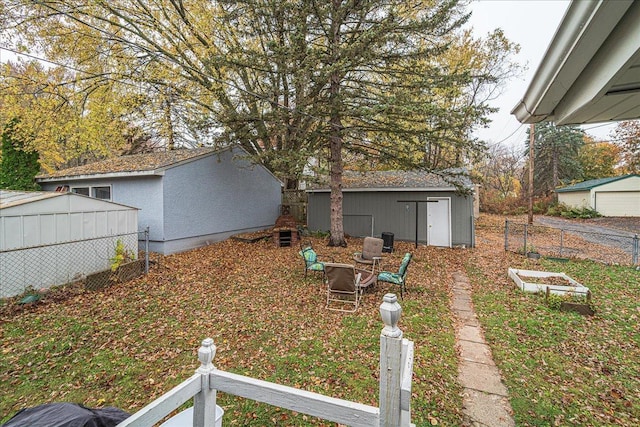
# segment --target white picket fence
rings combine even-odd
[[[218,391],[254,400],[349,426],[377,426],[392,427],[412,425],[410,408],[414,346],[413,342],[402,337],[402,332],[397,325],[402,311],[395,294],[386,294],[380,307],[380,312],[384,325],[380,337],[380,365],[379,408],[346,400],[329,397],[316,393],[218,370],[213,364],[216,348],[211,338],[204,339],[197,354],[201,365],[193,376],[146,406],[118,425],[118,427],[146,427],[154,425],[190,399],[194,398],[193,427],[214,427],[216,412],[216,395]]]

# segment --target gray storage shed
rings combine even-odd
[[[459,187],[466,190],[465,194],[441,176],[418,171],[372,171],[364,173],[345,171],[343,178],[343,216],[345,233],[352,236],[381,236],[383,232],[394,233],[394,240],[416,241],[429,245],[446,247],[475,245],[474,209],[474,185],[463,175],[450,175]],[[327,185],[307,190],[308,196],[307,227],[311,230],[330,230],[330,191]]]
[[[281,182],[263,166],[250,163],[248,152],[237,146],[222,149],[204,148],[174,150],[118,157],[37,177],[36,181],[46,190],[66,190],[139,208],[139,224],[142,229],[149,227],[150,251],[165,254],[180,252],[225,239],[234,234],[272,228],[278,215],[281,202]]]
[[[108,269],[118,240],[122,242],[128,252],[137,258],[138,252],[138,236],[137,209],[123,205],[70,193],[52,192],[23,192],[0,190],[0,297],[19,295],[29,288],[39,289],[67,283],[98,271]]]

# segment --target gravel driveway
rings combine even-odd
[[[588,220],[571,220],[563,218],[544,216],[538,216],[534,219],[536,224],[563,230],[579,236],[588,242],[607,245],[612,247],[621,249],[630,255],[633,255],[634,245],[634,236],[640,235],[640,218],[600,218]]]

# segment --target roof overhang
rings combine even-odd
[[[143,176],[163,176],[167,168],[162,168],[162,169],[146,171],[141,171],[115,172],[110,173],[75,175],[52,177],[36,177],[35,181],[39,183],[50,182],[58,182],[97,179],[102,179],[125,178]]]
[[[589,1],[573,0],[570,5],[522,100],[510,112],[522,123],[535,123],[543,121],[551,121],[559,125],[605,122],[634,119],[640,116],[640,2],[631,0],[607,0]]]

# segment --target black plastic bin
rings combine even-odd
[[[393,252],[394,240],[394,234],[389,232],[383,232],[382,231],[381,236],[383,240],[383,247],[382,252],[390,253]]]

